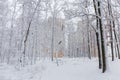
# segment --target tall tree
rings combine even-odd
[[[101,5],[102,7],[101,2],[102,1],[96,0],[92,1],[94,2],[95,9],[94,7],[96,14],[97,17],[96,20],[98,23],[97,23],[99,27],[100,31],[100,35],[101,41],[100,39],[101,43],[101,46],[100,44],[102,56],[102,72],[104,73],[106,70],[106,65],[107,67],[106,62],[106,56],[105,43],[105,38],[103,25],[102,20],[103,16],[102,15]],[[98,38],[98,33],[97,36]],[[98,55],[100,56],[100,54]],[[99,44],[98,43],[98,45],[99,45]],[[99,58],[100,58],[101,57],[99,57]],[[99,64],[100,66],[100,63]]]

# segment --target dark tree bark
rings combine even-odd
[[[118,41],[115,29],[115,22],[113,20],[113,30],[116,43],[118,53],[118,57],[120,60],[120,54]]]
[[[110,23],[108,23],[110,28],[110,32],[111,42],[110,40],[111,48],[112,60],[113,62],[114,60],[114,53],[113,40],[113,32],[112,19],[112,13],[111,6],[108,0],[108,11],[110,20],[109,18],[108,22]]]
[[[101,12],[101,5],[100,1],[97,1],[98,7],[98,16],[101,18],[98,19],[99,21],[100,32],[101,38],[101,44],[102,58],[102,72],[104,73],[106,70],[106,58],[105,47],[105,43],[104,39],[105,41],[104,36],[104,34],[102,21],[101,17],[102,19]]]
[[[99,36],[98,32],[96,32],[96,37],[97,43],[98,53],[99,65],[99,69],[103,68],[102,67],[101,58],[100,49]]]
[[[100,44],[101,52],[102,66],[102,72],[104,73],[106,70],[106,56],[105,47],[105,43],[104,34],[102,21],[101,8],[101,2],[98,0],[93,0],[96,14],[96,18],[97,24],[100,30],[99,29],[100,33],[101,45]],[[99,41],[99,38],[98,33],[99,35],[98,31],[98,29],[96,35],[98,39],[96,40]],[[99,43],[96,44],[99,45]],[[98,56],[100,56],[99,54]]]
[[[120,59],[119,47],[116,33],[115,28],[115,22],[112,10],[111,4],[111,0],[107,0],[108,2],[108,8],[110,19],[110,24],[111,38],[111,43],[112,57],[112,62],[114,60],[114,56],[113,49],[114,49],[113,44],[114,43],[113,38],[113,32],[114,34],[115,40],[117,49],[117,53],[116,54],[118,53],[118,58]]]
[[[99,34],[98,31],[99,27],[98,23],[99,25],[98,19],[97,15],[96,17],[96,25],[97,29],[96,34],[96,39],[97,43],[98,55],[99,65],[99,69],[101,69],[102,68],[101,57],[100,45],[99,41],[100,43],[99,38]],[[95,0],[93,0],[94,8],[95,10],[96,16],[97,14],[98,15],[97,9],[97,5]]]

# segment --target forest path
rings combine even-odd
[[[52,62],[49,60],[45,60],[41,61],[36,64],[27,66],[19,70],[14,66],[12,66],[5,64],[0,64],[0,80],[120,80],[120,76],[119,78],[120,72],[120,61],[118,60],[113,61],[113,62],[109,60],[110,61],[109,63],[109,67],[106,73],[101,73],[101,70],[98,69],[98,60],[96,59],[89,60],[88,58],[75,59],[71,59],[65,58],[67,59],[61,59],[57,62],[59,62],[59,66],[56,65],[56,61]]]
[[[103,73],[105,74],[101,73],[102,71],[98,69],[98,60],[96,59],[88,60],[90,59],[72,59],[70,60],[64,60],[63,62],[64,64],[58,66],[52,65],[49,64],[48,67],[44,73],[42,77],[42,80],[120,80],[119,76],[120,72],[119,70],[120,68],[120,63],[118,63],[118,61],[113,62],[111,61],[109,65],[111,68],[112,69],[107,71],[109,72]]]

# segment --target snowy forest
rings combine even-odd
[[[0,0],[0,80],[119,80],[120,68],[120,18],[120,4],[119,0]]]

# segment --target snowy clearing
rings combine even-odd
[[[41,80],[42,71],[44,70],[44,67],[40,64],[33,65],[25,67],[21,69],[20,70],[12,66],[7,65],[5,64],[1,64],[0,67],[0,80]]]
[[[85,59],[81,58],[83,59],[71,59],[65,58],[67,59],[59,59],[59,66],[57,66],[55,62],[52,62],[48,60],[46,60],[42,62],[41,61],[34,65],[29,66],[25,67],[20,70],[19,70],[14,67],[9,65],[9,66],[6,64],[0,64],[0,80],[119,80],[119,76],[120,72],[119,70],[120,66],[120,61],[116,60],[114,62],[110,61],[109,68],[108,72],[104,73],[100,73],[102,72],[98,69],[97,59],[94,59],[90,60],[86,58]]]

